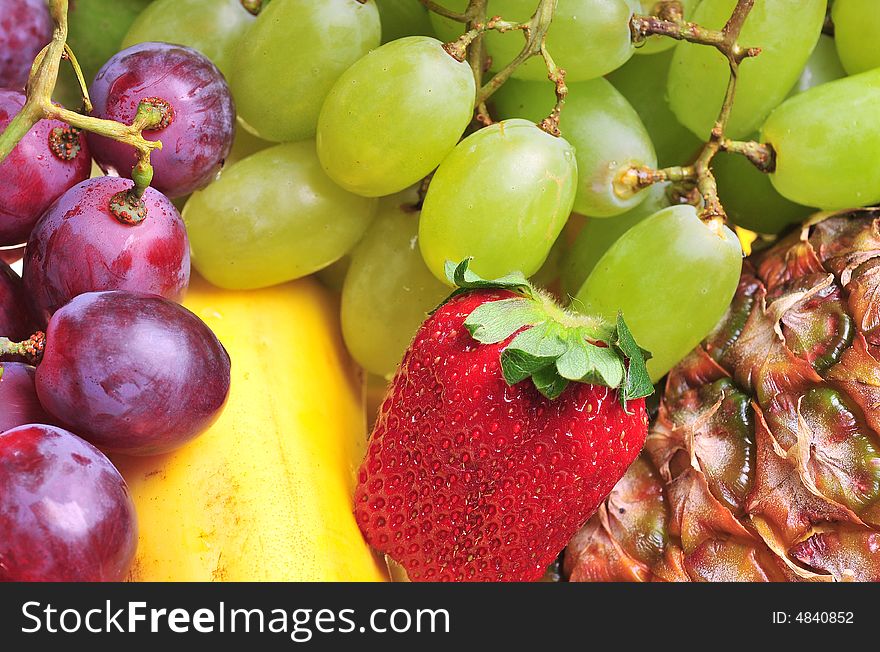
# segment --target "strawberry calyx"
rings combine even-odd
[[[519,271],[495,280],[483,279],[469,268],[471,258],[458,263],[446,262],[447,277],[457,288],[447,301],[461,294],[478,290],[500,289],[512,292],[519,296],[484,302],[465,319],[464,325],[475,340],[483,344],[496,344],[513,337],[500,356],[502,372],[506,382],[512,386],[529,378],[540,393],[551,400],[559,397],[572,381],[617,389],[620,401],[625,410],[628,401],[648,396],[654,391],[645,363],[651,354],[637,345],[621,313],[614,324],[598,316],[583,315],[566,310],[559,306],[550,295],[536,288]]]

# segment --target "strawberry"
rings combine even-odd
[[[653,392],[642,355],[621,318],[612,326],[598,319],[566,313],[518,274],[487,282],[468,271],[468,260],[447,272],[460,289],[422,325],[388,389],[360,471],[355,499],[356,519],[368,542],[403,567],[412,581],[529,581],[539,579],[569,541],[610,492],[643,447],[648,425],[643,397]]]

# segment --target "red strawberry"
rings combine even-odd
[[[455,283],[463,288],[424,323],[406,354],[384,400],[360,473],[355,500],[356,520],[369,543],[404,567],[412,581],[524,581],[538,579],[623,475],[644,444],[648,424],[643,397],[652,391],[641,354],[621,318],[615,326],[566,313],[518,276],[487,283],[467,270],[467,261],[454,270]]]

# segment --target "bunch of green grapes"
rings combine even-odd
[[[776,190],[769,175],[762,173],[743,157],[735,154],[722,153],[714,160],[714,172],[725,209],[730,219],[737,225],[747,229],[767,234],[779,233],[792,224],[800,222],[817,209],[785,198]],[[803,69],[800,77],[789,93],[790,97],[846,75],[837,56],[833,39],[827,35],[822,35]],[[756,133],[749,139],[758,140],[760,135]]]
[[[746,20],[738,40],[743,46],[761,48],[760,55],[742,62],[731,116],[725,131],[729,138],[742,138],[756,131],[767,116],[786,96],[799,77],[820,35],[825,16],[826,0],[765,0],[756,3]],[[668,79],[668,98],[670,106],[681,123],[703,141],[711,130],[720,111],[729,79],[728,63],[724,55],[713,48],[691,43],[682,43],[675,48]],[[720,30],[731,16],[737,0],[703,0],[693,13],[693,20],[702,26]]]
[[[634,0],[566,0],[558,4],[547,38],[548,47],[560,66],[566,69],[569,81],[584,81],[607,74],[627,61],[635,51],[629,25],[630,18],[641,6]],[[494,32],[487,35],[486,45],[491,62],[490,71],[497,72],[514,59],[525,43],[522,36]],[[521,22],[528,20],[535,12],[537,3],[533,0],[490,0],[488,4],[488,16],[500,15],[507,20]],[[430,19],[439,38],[451,42],[464,31],[461,24],[433,13]],[[546,80],[546,70],[540,58],[534,58],[512,72],[515,78],[531,80]],[[439,4],[447,9],[462,11],[468,6],[468,0],[440,0]]]
[[[314,274],[340,291],[343,335],[354,358],[373,375],[389,376],[426,313],[449,293],[445,263],[472,257],[472,269],[487,278],[519,271],[559,290],[576,309],[614,319],[621,310],[640,345],[654,354],[648,369],[656,380],[703,338],[723,315],[739,279],[743,251],[731,225],[776,235],[816,210],[880,202],[880,62],[872,45],[880,36],[880,22],[864,0],[835,0],[835,38],[822,34],[826,0],[761,0],[750,11],[737,42],[762,51],[742,61],[725,137],[760,141],[772,151],[772,172],[761,172],[740,154],[720,152],[710,165],[731,227],[703,216],[694,180],[634,185],[633,172],[692,164],[709,139],[729,81],[728,60],[714,47],[657,34],[633,38],[634,16],[660,11],[673,32],[676,17],[719,30],[731,16],[736,0],[570,0],[559,2],[547,31],[546,51],[566,74],[567,97],[557,117],[557,98],[541,55],[509,68],[526,43],[522,30],[485,32],[483,65],[470,56],[465,24],[428,10],[419,0],[272,0],[255,16],[238,0],[154,0],[132,24],[122,44],[164,40],[193,47],[212,59],[230,80],[240,120],[235,147],[217,181],[189,198],[184,209],[196,269],[209,281],[227,288],[258,288]],[[517,23],[530,20],[540,0],[488,0],[488,15]],[[469,0],[439,0],[436,4],[455,13],[468,10]],[[486,97],[489,121],[473,119]]]

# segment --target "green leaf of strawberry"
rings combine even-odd
[[[471,259],[467,258],[457,265],[449,260],[445,264],[447,278],[454,283],[458,289],[452,296],[459,294],[464,291],[479,289],[506,289],[519,292],[528,295],[532,293],[533,289],[526,277],[520,272],[515,272],[498,279],[489,280],[483,279],[469,269]]]
[[[651,356],[650,352],[640,348],[636,343],[631,333],[625,323],[622,314],[618,314],[615,347],[631,361],[627,368],[626,381],[621,396],[622,403],[626,408],[626,401],[630,398],[636,398],[648,396],[653,393],[653,387],[645,363]],[[633,364],[632,361],[637,359],[641,360],[641,364]]]
[[[599,318],[575,314],[562,309],[547,295],[533,287],[522,274],[516,273],[494,280],[483,279],[469,269],[470,258],[458,264],[447,262],[447,276],[458,288],[450,298],[475,290],[509,290],[521,296],[485,302],[477,307],[465,320],[464,324],[474,339],[483,344],[497,344],[517,334],[501,354],[502,372],[507,383],[513,385],[530,378],[540,393],[551,399],[558,397],[570,382],[596,384],[619,390],[620,400],[625,409],[628,401],[650,395],[654,391],[644,362],[651,355],[637,346],[622,316],[618,316],[616,324],[610,324]]]

